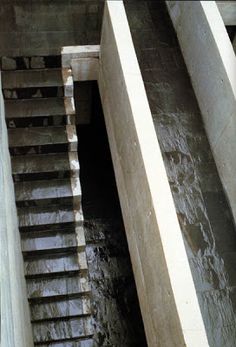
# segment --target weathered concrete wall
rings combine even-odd
[[[153,347],[208,346],[205,330],[202,319],[177,217],[152,119],[141,75],[135,53],[122,1],[108,1],[105,10],[100,51],[99,87],[111,151],[131,258],[148,345]]]
[[[98,44],[100,40],[100,33],[103,9],[103,0],[71,0],[49,1],[45,0],[35,1],[2,0],[0,8],[0,56],[21,56],[44,55],[59,55],[61,46],[92,44]]]
[[[1,347],[32,347],[33,345],[29,309],[26,293],[26,287],[24,275],[23,262],[21,250],[19,230],[18,230],[13,183],[11,175],[11,167],[8,146],[7,131],[5,122],[4,103],[1,91],[0,94],[0,198],[0,246],[1,264],[0,268],[1,274],[1,326]]]
[[[236,163],[235,159],[236,147],[235,135],[236,131],[236,58],[222,19],[214,1],[166,1],[169,12],[176,31],[183,54],[192,82],[198,101],[209,140],[218,170],[231,207],[236,223],[236,186],[235,181]]]

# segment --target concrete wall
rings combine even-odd
[[[0,13],[0,56],[22,56],[45,55],[59,55],[62,46],[92,44],[98,44],[100,40],[100,33],[103,9],[103,0],[65,0],[55,1],[41,0],[37,1],[1,0]]]
[[[155,131],[141,75],[135,53],[122,1],[107,1],[104,17],[100,50],[100,68],[98,81],[118,189],[132,263],[148,345],[154,347],[178,347],[182,346],[195,347],[206,347],[208,343],[186,254],[166,173]]]
[[[214,1],[166,1],[168,9],[177,34],[183,55],[188,69],[201,111],[208,137],[219,173],[222,182],[232,209],[235,223],[236,221],[236,183],[235,179],[236,167],[235,155],[236,153],[236,143],[235,139],[236,129],[236,59],[233,48],[226,31],[222,18]]]
[[[8,146],[7,131],[5,122],[4,103],[1,91],[0,94],[0,198],[0,254],[1,258],[0,275],[1,281],[0,285],[1,299],[1,347],[33,347],[33,342],[31,328],[29,309],[26,293],[26,287],[24,275],[23,262],[21,250],[19,230],[18,229],[13,183],[11,173],[11,167]]]

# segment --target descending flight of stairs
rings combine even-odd
[[[93,329],[92,325],[90,299],[90,292],[83,225],[83,217],[81,207],[81,194],[79,178],[79,166],[77,154],[77,138],[75,124],[75,112],[73,96],[73,82],[70,69],[62,69],[60,63],[60,57],[19,57],[17,58],[2,58],[2,84],[5,101],[6,120],[8,128],[9,145],[12,162],[12,171],[15,188],[15,194],[21,238],[28,295],[31,313],[32,326],[35,345],[57,347],[88,347],[92,346]]]

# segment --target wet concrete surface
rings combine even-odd
[[[143,325],[141,317],[125,234],[111,160],[105,127],[96,85],[93,86],[93,107],[91,124],[78,126],[78,152],[81,170],[82,203],[85,221],[86,250],[87,254],[90,279],[92,290],[92,310],[95,330],[94,341],[94,346],[119,347],[145,347],[146,343]]]
[[[236,335],[236,233],[231,213],[218,174],[206,135],[197,101],[177,41],[176,36],[164,4],[159,1],[126,1],[125,5],[133,39],[149,102],[158,139],[161,149],[178,216],[195,285],[209,341],[210,347],[235,347]]]

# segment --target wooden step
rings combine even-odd
[[[29,255],[33,254],[51,254],[59,252],[64,252],[64,250],[71,250],[76,249],[78,245],[75,232],[69,232],[63,231],[61,232],[57,232],[50,235],[41,232],[35,233],[37,234],[23,233],[21,236],[21,245],[22,251],[25,256],[29,254]]]
[[[62,144],[67,143],[68,139],[67,134],[66,127],[39,127],[37,128],[24,128],[10,129],[8,130],[9,144],[9,148],[16,147],[23,147],[36,146],[51,145]]]
[[[24,180],[36,179],[55,178],[61,178],[68,177],[70,172],[70,163],[68,153],[56,153],[58,154],[32,155],[28,155],[18,156],[12,157],[11,163],[12,165],[12,174],[15,181]],[[79,174],[79,171],[76,172]]]

